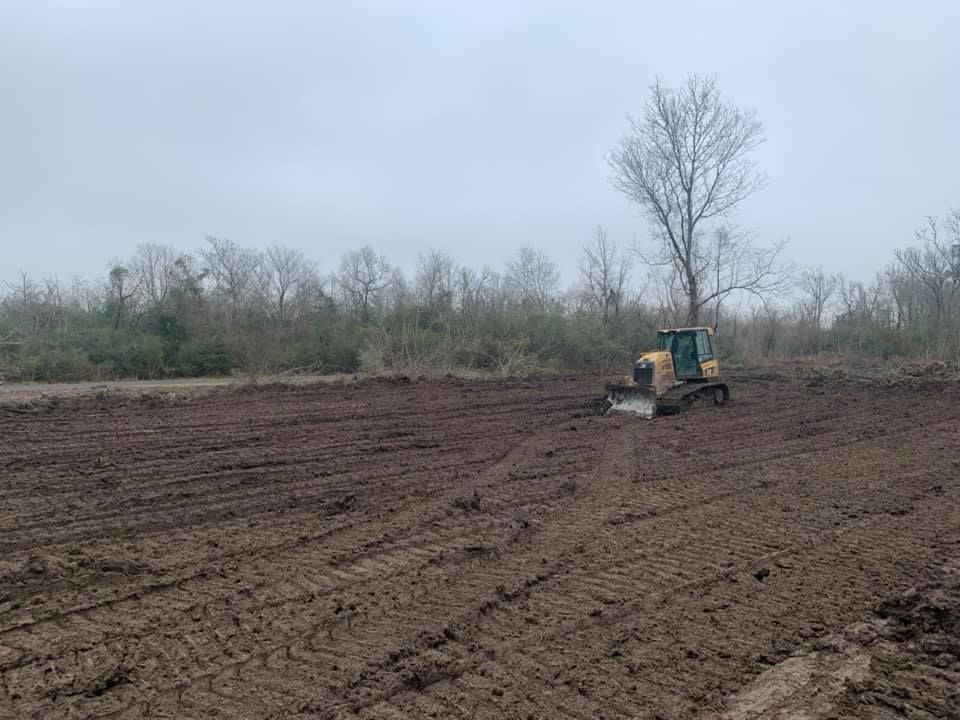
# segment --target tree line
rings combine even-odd
[[[307,370],[316,372],[481,370],[512,374],[541,369],[628,367],[637,352],[651,344],[656,327],[710,324],[717,328],[721,353],[734,363],[755,356],[834,355],[876,357],[919,357],[957,362],[960,350],[960,208],[926,219],[906,246],[869,282],[850,280],[817,268],[800,269],[783,259],[784,242],[762,243],[733,220],[738,206],[767,183],[751,156],[765,137],[756,112],[736,107],[722,97],[713,78],[694,75],[676,89],[656,81],[641,116],[629,118],[627,133],[608,155],[612,186],[638,206],[651,228],[653,244],[619,246],[601,226],[583,246],[575,286],[563,289],[555,260],[531,247],[523,247],[501,268],[468,268],[444,251],[430,250],[419,256],[414,274],[407,276],[370,245],[344,254],[337,267],[321,269],[300,250],[278,245],[259,250],[213,236],[194,252],[183,253],[159,244],[140,245],[129,259],[112,261],[104,277],[63,284],[56,278],[35,279],[24,274],[0,289],[0,374],[9,379],[34,380],[180,376]]]
[[[473,369],[513,375],[539,369],[627,368],[637,352],[651,344],[656,327],[685,325],[689,318],[689,296],[671,272],[652,272],[643,265],[641,253],[613,242],[601,227],[582,248],[577,283],[561,288],[559,266],[544,253],[525,246],[502,268],[470,269],[440,249],[423,252],[409,277],[369,245],[344,254],[335,270],[323,273],[302,251],[279,245],[257,250],[212,236],[196,252],[180,253],[165,245],[143,244],[125,262],[112,262],[103,277],[64,284],[56,278],[35,279],[23,274],[0,291],[0,372],[7,380],[48,381],[133,377],[146,378],[283,371],[342,372],[393,370],[414,373]],[[815,268],[799,270],[777,293],[749,303],[743,294],[715,298],[703,306],[708,324],[716,323],[718,343],[726,359],[737,362],[757,356],[784,357],[825,354],[853,357],[918,357],[956,362],[960,353],[960,211],[956,209],[918,229],[914,244],[897,251],[887,266],[868,282],[855,281]]]
[[[180,253],[169,246],[142,244],[129,259],[112,262],[102,278],[63,283],[54,277],[38,280],[23,274],[14,282],[6,282],[0,295],[0,371],[7,379],[54,380],[114,377],[153,377],[305,369],[320,372],[353,372],[359,370],[477,368],[515,374],[538,366],[581,367],[614,363],[653,329],[653,321],[642,308],[641,298],[628,285],[629,259],[600,232],[584,253],[583,286],[576,291],[561,292],[558,264],[539,251],[524,247],[500,270],[467,268],[439,249],[421,254],[410,278],[369,245],[344,254],[334,272],[323,272],[300,250],[276,245],[257,251],[225,238],[209,237],[196,252]]]

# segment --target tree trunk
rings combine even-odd
[[[699,322],[699,314],[700,308],[698,283],[696,279],[692,274],[688,274],[688,305],[687,326],[697,326]]]

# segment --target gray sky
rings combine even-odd
[[[625,114],[640,112],[656,74],[676,85],[690,72],[715,74],[725,98],[758,110],[768,140],[756,156],[771,185],[743,206],[738,219],[768,241],[789,236],[791,259],[866,279],[890,259],[893,248],[908,243],[923,217],[960,205],[960,42],[960,2],[777,3],[515,2],[193,2],[0,0],[0,281],[23,269],[34,275],[101,275],[110,257],[126,257],[143,241],[196,249],[208,234],[227,236],[244,245],[286,244],[300,248],[331,270],[342,251],[368,243],[408,268],[426,247],[445,248],[464,264],[500,266],[522,243],[541,248],[564,266],[564,280],[573,281],[581,246],[601,222],[620,243],[648,236],[643,219],[609,184],[605,155],[626,129]]]

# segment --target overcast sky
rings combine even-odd
[[[636,2],[366,2],[351,1],[193,2],[0,0],[0,281],[24,270],[34,275],[101,275],[110,257],[128,257],[139,243],[156,242],[194,250],[206,235],[221,235],[251,247],[277,243],[299,247],[332,271],[341,252],[369,243],[407,268],[426,247],[443,248],[465,264],[499,266],[523,243],[542,249],[563,265],[567,282],[573,280],[581,246],[599,222],[621,243],[649,236],[636,210],[610,187],[605,155],[626,130],[626,113],[640,113],[655,76],[678,85],[690,71],[715,75],[726,99],[757,110],[768,138],[755,157],[771,184],[742,207],[738,220],[767,241],[789,237],[792,259],[865,279],[888,261],[894,248],[909,242],[923,217],[960,205],[960,6],[959,2]]]

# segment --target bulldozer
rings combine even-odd
[[[656,349],[642,354],[635,362],[632,376],[625,376],[621,383],[607,383],[605,415],[611,412],[632,412],[651,419],[657,414],[672,414],[680,411],[695,401],[702,399],[720,406],[729,400],[730,393],[727,384],[721,380],[719,364],[713,348],[713,329],[708,326],[658,330]]]

